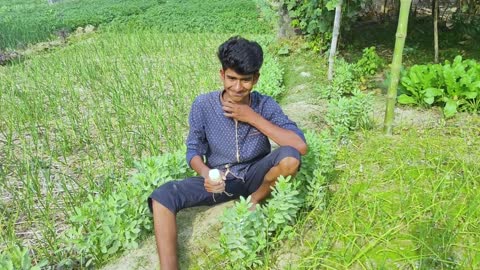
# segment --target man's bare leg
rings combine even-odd
[[[267,173],[264,178],[263,182],[259,188],[255,192],[251,194],[251,201],[253,205],[251,209],[254,210],[257,204],[267,197],[271,192],[271,187],[275,185],[278,177],[282,175],[286,177],[290,175],[294,176],[298,170],[300,163],[298,159],[291,157],[286,157],[281,160],[278,165],[271,168]]]
[[[174,270],[178,269],[177,250],[177,238],[176,215],[174,214],[167,208],[161,204],[154,200],[152,200],[153,215],[155,235],[158,255],[160,260],[160,270]]]

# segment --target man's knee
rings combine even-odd
[[[287,174],[283,176],[294,175],[298,170],[300,165],[300,161],[296,158],[292,157],[285,157],[280,161],[278,165],[283,174]]]
[[[178,201],[177,203],[178,197],[178,188],[176,187],[176,183],[174,181],[165,183],[161,186],[152,192],[151,196],[148,199],[148,205],[150,210],[154,215],[154,204],[157,209],[167,209],[175,214],[178,210],[177,209]]]

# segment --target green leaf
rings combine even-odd
[[[474,99],[478,96],[478,92],[464,92],[464,94],[467,100],[468,99]]]
[[[429,88],[425,89],[425,95],[429,97],[441,96],[443,93],[443,89],[435,88]]]
[[[431,97],[425,97],[423,100],[426,104],[431,105],[432,105],[434,101],[434,97],[433,96]]]
[[[398,102],[401,104],[417,104],[416,100],[415,99],[411,97],[406,95],[407,94],[403,94],[398,97]]]
[[[445,117],[450,118],[448,117],[453,117],[457,112],[457,102],[454,100],[448,99],[444,108],[444,113]]]

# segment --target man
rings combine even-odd
[[[152,193],[149,199],[149,205],[153,213],[155,236],[162,270],[178,269],[176,250],[177,246],[176,213],[184,208],[202,205],[212,205],[228,201],[243,196],[251,196],[252,208],[268,196],[278,177],[293,175],[299,170],[300,156],[307,152],[307,147],[303,133],[299,129],[282,111],[280,107],[272,98],[252,91],[260,76],[259,71],[263,62],[263,51],[259,44],[240,37],[232,37],[218,48],[218,56],[222,66],[220,76],[223,83],[223,90],[200,95],[193,102],[189,118],[190,131],[187,140],[187,163],[200,175],[179,181],[167,182]],[[209,170],[220,169],[223,181],[212,181],[209,177]],[[270,139],[281,146],[271,153]]]

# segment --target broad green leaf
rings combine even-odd
[[[478,92],[464,92],[464,94],[467,100],[468,99],[473,99],[477,97],[478,96]]]
[[[454,116],[457,112],[457,102],[454,100],[448,99],[444,108],[444,113],[445,117],[449,118],[450,117]]]
[[[404,94],[403,94],[398,97],[398,102],[401,104],[417,104],[416,100],[413,98]]]
[[[435,88],[428,88],[426,89],[425,90],[425,94],[427,97],[431,97],[440,96],[443,94],[443,89]]]
[[[434,97],[432,96],[430,97],[426,97],[423,99],[425,103],[430,104],[428,105],[432,105],[434,101]]]

